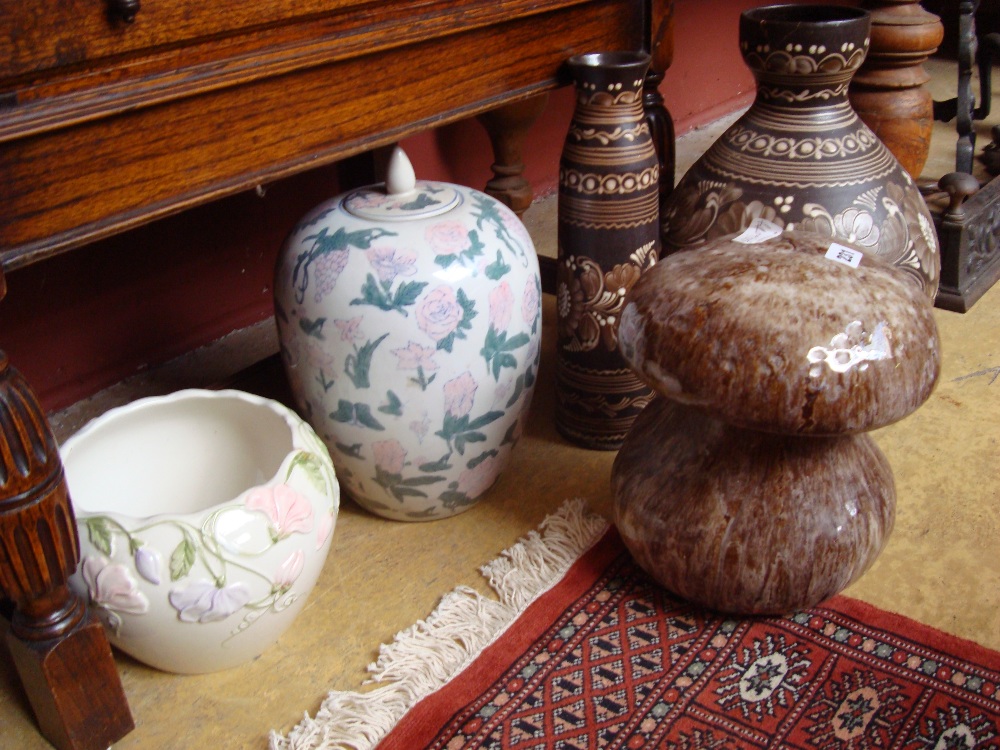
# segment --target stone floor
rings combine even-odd
[[[287,730],[307,712],[314,713],[328,689],[356,689],[382,642],[432,611],[440,595],[463,583],[485,590],[476,569],[533,527],[567,498],[583,497],[596,512],[609,513],[611,455],[567,446],[552,427],[554,300],[546,298],[543,360],[529,427],[509,469],[483,502],[459,517],[427,524],[402,524],[381,520],[345,501],[339,517],[332,552],[316,590],[291,630],[254,663],[214,675],[180,677],[158,672],[119,654],[117,660],[138,728],[118,745],[122,748],[264,748],[269,729]],[[1000,381],[1000,289],[993,288],[966,314],[936,311],[943,347],[943,374],[932,398],[912,416],[873,435],[895,469],[898,495],[897,521],[888,546],[870,571],[845,593],[1000,650]],[[273,329],[267,324],[233,335],[211,347],[111,389],[52,417],[60,436],[66,436],[93,415],[138,396],[220,381],[276,350]],[[0,746],[30,750],[49,746],[39,736],[4,650],[0,652]],[[531,207],[525,219],[542,253],[554,254],[555,201],[550,199]],[[680,138],[681,172],[718,134],[721,123]],[[940,126],[929,170],[949,171],[948,150],[953,141],[947,126]],[[935,86],[946,92],[950,81],[947,69],[936,73]]]

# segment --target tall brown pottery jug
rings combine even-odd
[[[593,449],[617,450],[637,415],[653,395],[638,379],[618,351],[617,328],[625,294],[659,255],[659,162],[643,110],[643,81],[651,59],[645,53],[611,52],[575,56],[566,62],[576,85],[576,105],[562,152],[559,171],[557,300],[558,314],[556,426],[562,435],[576,444]]]
[[[871,20],[868,12],[860,8],[816,5],[775,5],[746,10],[741,14],[739,31],[742,56],[758,82],[755,102],[687,172],[663,208],[663,253],[693,248],[715,238],[746,229],[758,217],[788,229],[799,229],[850,242],[883,258],[933,298],[939,283],[940,257],[932,219],[913,179],[853,109],[847,94],[852,77],[862,64],[868,51]]]

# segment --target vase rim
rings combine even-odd
[[[752,8],[742,11],[741,16],[749,21],[774,25],[781,24],[795,25],[805,23],[829,26],[846,25],[870,18],[870,12],[862,8],[836,5],[794,4],[783,3]]]
[[[594,52],[575,55],[571,57],[567,61],[570,65],[589,68],[624,67],[639,65],[648,65],[651,60],[650,54],[642,51],[622,50]]]

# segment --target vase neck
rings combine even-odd
[[[756,104],[778,107],[790,107],[798,109],[822,109],[841,106],[849,103],[848,93],[853,72],[830,75],[780,75],[755,71],[757,83]]]

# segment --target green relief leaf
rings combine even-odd
[[[106,555],[111,556],[113,553],[113,545],[112,532],[110,527],[106,520],[102,517],[90,517],[85,520],[90,541],[96,548]]]
[[[402,403],[398,396],[391,390],[387,391],[387,403],[378,407],[378,411],[393,416],[402,416],[402,411],[401,407]]]
[[[451,254],[442,254],[435,256],[434,262],[443,268],[447,268],[458,260],[458,256]]]
[[[186,536],[171,553],[169,565],[171,580],[176,581],[187,575],[190,571],[196,559],[196,548]]]
[[[328,487],[327,479],[323,464],[317,455],[306,451],[301,451],[293,458],[286,475],[286,481],[296,469],[300,469],[304,472],[313,486],[320,492],[326,492]]]
[[[391,492],[396,499],[401,501],[406,497],[419,497],[423,498],[427,497],[426,493],[403,485],[397,485],[389,488]]]
[[[512,445],[516,443],[515,434],[516,429],[519,421],[515,421],[508,429],[505,434],[501,442],[501,446],[505,445],[510,444]]]

